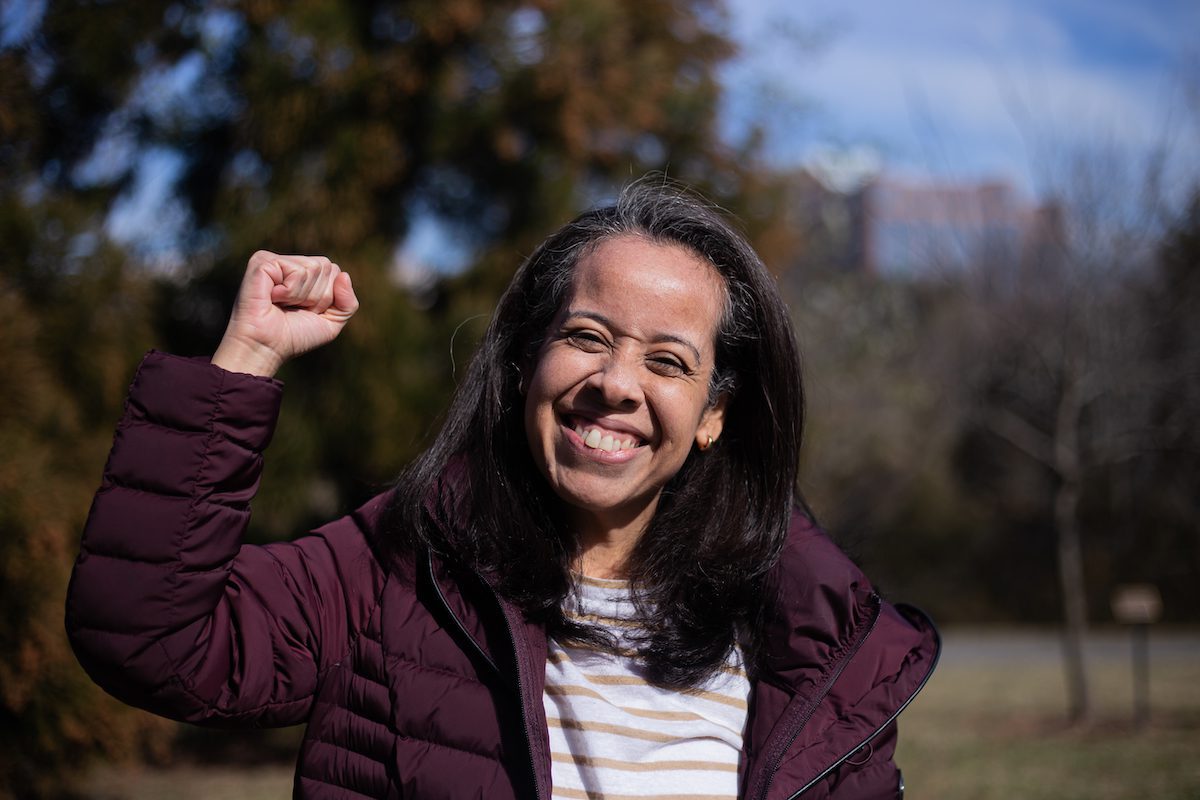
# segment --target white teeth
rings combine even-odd
[[[597,429],[587,429],[577,422],[574,427],[574,431],[583,441],[586,446],[592,449],[599,449],[609,452],[616,452],[622,450],[631,449],[637,446],[636,439],[620,439],[608,433],[602,433]]]

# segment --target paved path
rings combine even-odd
[[[1049,629],[998,629],[950,627],[942,631],[944,645],[942,659],[943,666],[969,666],[980,663],[998,664],[1009,663],[1028,665],[1043,663],[1059,663],[1062,655],[1062,641],[1059,632]],[[1200,629],[1151,629],[1150,640],[1150,663],[1193,663],[1200,675]],[[1131,636],[1129,630],[1116,628],[1090,632],[1085,649],[1086,658],[1092,663],[1113,662],[1129,663],[1131,657]]]

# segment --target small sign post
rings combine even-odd
[[[1132,638],[1134,721],[1137,725],[1144,725],[1149,719],[1149,627],[1161,617],[1162,607],[1161,596],[1156,586],[1149,584],[1129,584],[1118,586],[1112,597],[1112,610],[1117,621],[1131,626]]]

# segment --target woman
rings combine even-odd
[[[140,366],[88,524],[68,599],[67,625],[80,662],[114,696],[161,714],[202,724],[240,726],[308,724],[294,783],[302,797],[725,797],[899,797],[904,789],[894,764],[895,718],[924,684],[937,658],[937,636],[923,615],[887,604],[813,524],[793,489],[803,416],[798,357],[785,307],[760,259],[719,213],[683,191],[642,180],[625,189],[615,206],[587,212],[546,240],[514,275],[434,444],[403,473],[392,491],[294,543],[238,547],[282,390],[271,376],[285,360],[334,339],[358,307],[349,277],[326,259],[254,254],[227,331],[210,364],[151,353]]]

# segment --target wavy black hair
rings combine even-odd
[[[645,628],[637,654],[654,684],[679,688],[697,687],[722,664],[737,640],[757,651],[767,574],[782,548],[793,504],[799,501],[795,483],[805,413],[799,358],[790,318],[771,275],[741,232],[713,205],[659,175],[628,184],[613,204],[584,213],[547,238],[521,265],[501,300],[434,441],[398,478],[386,525],[393,544],[426,545],[442,557],[483,577],[498,593],[547,626],[548,634],[567,640],[602,641],[603,633],[565,618],[561,606],[572,585],[571,567],[580,553],[562,504],[534,463],[524,430],[521,379],[570,290],[575,265],[602,241],[622,236],[642,236],[653,242],[682,246],[712,264],[723,280],[727,300],[717,334],[715,367],[709,389],[710,404],[725,392],[729,397],[721,439],[704,452],[694,448],[677,474],[665,485],[654,517],[632,551],[626,567]]]

